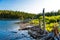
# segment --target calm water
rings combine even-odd
[[[14,23],[19,22],[19,20],[0,20],[0,31],[7,31],[18,30],[19,26],[20,25]]]
[[[22,31],[23,30],[19,31],[17,30],[21,27],[20,26],[19,24],[14,24],[17,22],[19,22],[19,20],[0,20],[0,40],[35,40],[31,37],[30,36],[29,34],[28,36],[28,31],[26,30],[24,30]]]

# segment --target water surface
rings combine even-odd
[[[0,40],[35,40],[31,37],[30,36],[28,33],[28,30],[23,30],[19,31],[17,30],[21,27],[20,26],[19,24],[15,24],[15,23],[21,21],[19,20],[0,20]]]
[[[0,31],[9,31],[16,30],[21,26],[18,24],[14,24],[17,22],[19,22],[19,20],[0,20]]]

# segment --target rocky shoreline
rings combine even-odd
[[[39,38],[39,39],[47,35],[49,33],[47,31],[43,30],[38,26],[33,26],[31,27],[24,28],[22,29],[18,29],[21,30],[28,30],[28,34],[35,39]]]
[[[45,30],[42,29],[38,26],[33,26],[31,27],[30,27],[22,29],[20,30],[28,30],[28,34],[33,38],[39,40],[54,40],[54,38],[58,39],[54,36],[54,33],[52,32],[50,33]],[[60,34],[59,37],[60,39]],[[53,33],[53,34],[52,35],[52,33]],[[53,36],[53,37],[52,38],[52,36]]]
[[[28,34],[31,36],[35,39],[39,38],[39,39],[47,35],[49,33],[47,31],[43,30],[40,28],[38,27],[40,26],[33,26],[35,27],[31,27],[28,31]]]
[[[39,40],[37,39],[42,40],[54,40],[54,38],[58,39],[53,35],[56,33],[50,32],[50,33],[45,30],[44,30],[41,28],[40,27],[38,24],[37,26],[32,24],[22,22],[21,24],[20,22],[20,29],[18,30],[27,30],[29,35],[34,39],[35,39]],[[53,37],[52,38],[52,36],[53,36]],[[60,36],[59,37],[60,39]]]

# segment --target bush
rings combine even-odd
[[[51,32],[53,28],[55,23],[49,23],[51,24],[46,24],[46,28],[45,29],[50,32]],[[58,28],[58,26],[60,25],[57,23],[56,23]],[[58,31],[60,29],[59,27]]]
[[[39,24],[39,20],[38,19],[34,19],[28,22],[31,24],[38,25]]]

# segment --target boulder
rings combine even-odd
[[[28,34],[32,37],[36,39],[39,38],[41,38],[48,34],[48,32],[44,30],[43,30],[38,26],[33,26],[35,27],[31,27],[28,31]]]

